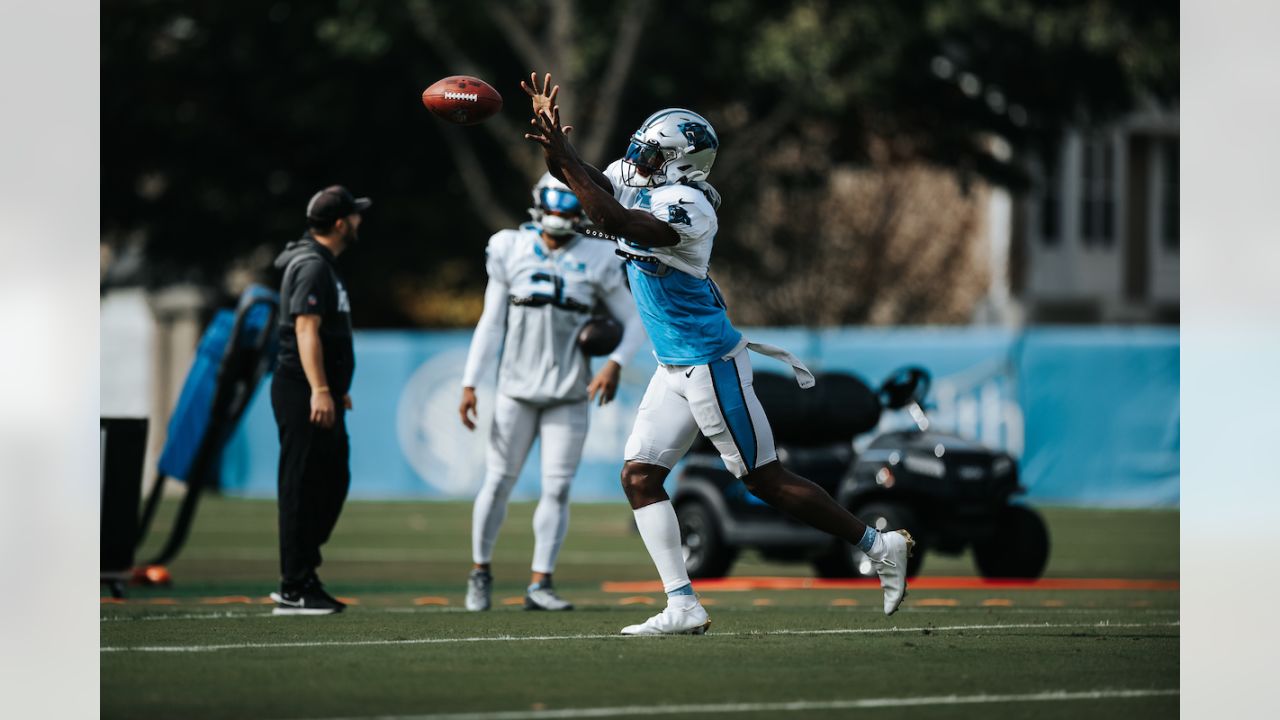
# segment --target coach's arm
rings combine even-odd
[[[312,391],[310,402],[310,422],[325,428],[331,428],[334,424],[336,416],[335,405],[327,381],[319,332],[322,316],[314,314],[300,314],[295,317],[294,327],[297,341],[299,356],[304,372]]]

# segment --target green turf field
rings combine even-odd
[[[572,614],[527,613],[516,606],[528,577],[532,505],[513,503],[495,561],[495,611],[475,614],[459,610],[469,562],[470,505],[454,503],[350,503],[327,550],[322,574],[333,594],[358,601],[344,616],[275,619],[262,601],[277,575],[273,502],[209,499],[202,508],[186,552],[172,565],[173,588],[132,589],[127,602],[101,604],[101,715],[111,718],[368,718],[380,716],[503,718],[694,716],[787,717],[1170,717],[1178,711],[1178,591],[1174,590],[914,590],[893,619],[879,612],[879,591],[870,589],[703,592],[714,624],[705,637],[620,638],[616,630],[658,611],[661,594],[607,593],[602,580],[653,580],[655,573],[623,505],[576,505],[556,580],[561,593],[579,605]],[[1177,512],[1046,510],[1054,545],[1049,577],[1178,580],[1178,519]],[[734,575],[808,575],[807,566],[770,564],[745,556]],[[972,575],[970,559],[930,555],[923,576]]]

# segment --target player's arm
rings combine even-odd
[[[669,247],[680,243],[679,235],[664,222],[645,211],[625,209],[613,196],[613,184],[597,169],[583,162],[567,138],[573,126],[562,126],[556,100],[560,86],[551,87],[551,74],[546,74],[540,89],[536,72],[531,74],[531,84],[520,83],[530,97],[534,114],[534,132],[526,133],[525,138],[543,145],[548,171],[571,188],[582,204],[585,212],[600,229],[644,247]]]
[[[549,170],[554,165],[560,169],[564,181],[577,196],[585,212],[599,228],[610,234],[618,236],[643,247],[669,247],[679,244],[680,238],[674,229],[648,212],[624,208],[611,194],[595,183],[567,137],[560,122],[558,106],[534,119],[536,132],[526,133],[525,137],[544,146]]]
[[[583,163],[563,160],[562,167],[565,176],[563,180],[578,197],[585,212],[600,229],[609,234],[624,238],[630,242],[643,247],[669,247],[680,243],[680,237],[668,224],[658,219],[648,211],[626,209],[616,200],[611,192],[606,192],[594,182]]]
[[[559,89],[559,85],[551,86],[551,73],[546,73],[545,77],[540,83],[536,72],[532,72],[528,83],[522,80],[520,84],[523,90],[530,96],[533,114],[536,117],[545,111],[549,112],[555,107]],[[588,163],[583,162],[582,164],[593,182],[612,196],[614,190],[612,183],[604,173]],[[551,157],[546,157],[547,167],[552,176],[567,184],[561,164]],[[567,136],[572,130],[572,126],[564,126],[564,132]]]
[[[592,183],[602,189],[612,198],[614,190],[612,183],[605,174],[589,163],[582,162],[581,165],[587,173]],[[559,180],[568,184],[563,168],[548,155],[545,158],[548,171]]]
[[[332,395],[329,389],[323,361],[323,354],[319,333],[322,319],[318,314],[297,314],[295,318],[295,332],[300,360],[305,374],[312,391],[310,402],[310,422],[328,428],[333,426],[336,414]]]
[[[501,349],[505,333],[506,321],[506,311],[509,300],[509,285],[491,272],[484,299],[484,307],[470,346],[463,372],[462,395],[459,411],[462,423],[470,430],[475,430],[478,403],[474,390],[490,359],[497,357]]]

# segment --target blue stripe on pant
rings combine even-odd
[[[736,357],[714,361],[708,365],[711,372],[713,386],[723,416],[742,457],[742,461],[748,473],[756,468],[757,458],[757,445],[754,427],[748,410],[736,365]]]

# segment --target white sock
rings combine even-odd
[[[672,503],[668,500],[649,505],[633,511],[639,532],[663,582],[664,592],[670,592],[691,583],[684,561],[677,518]]]

